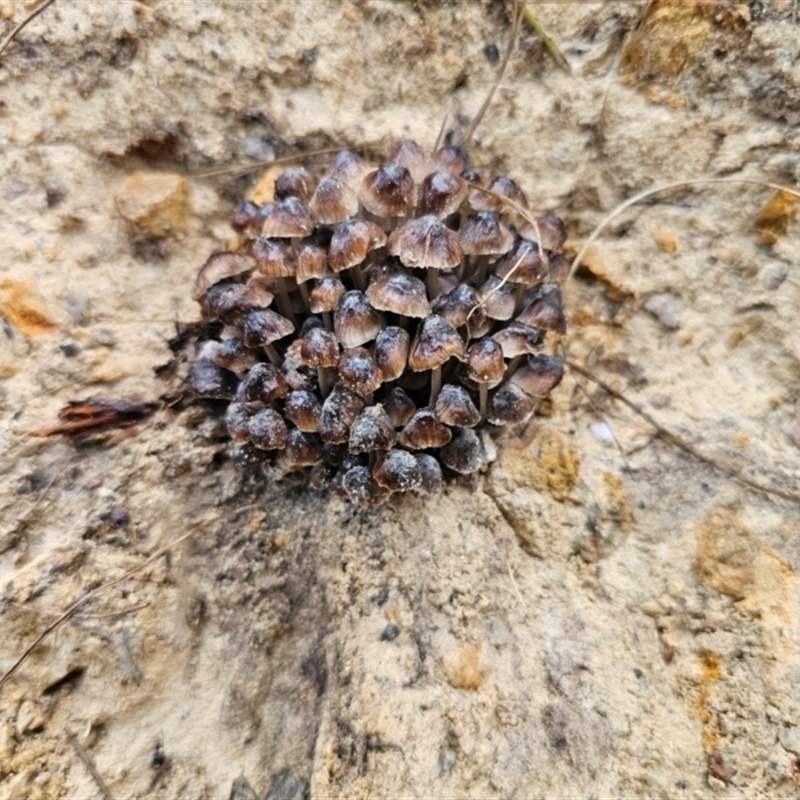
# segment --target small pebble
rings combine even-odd
[[[593,436],[600,441],[607,444],[613,443],[614,439],[613,432],[607,423],[593,423],[589,429]]]
[[[644,308],[659,320],[662,325],[668,329],[673,330],[677,329],[680,325],[678,318],[680,310],[680,304],[677,297],[669,293],[660,293],[653,295],[646,300],[644,304]]]

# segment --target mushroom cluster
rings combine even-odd
[[[563,377],[562,361],[546,352],[546,340],[566,331],[559,284],[567,275],[564,223],[554,214],[533,218],[522,190],[508,177],[481,180],[463,147],[446,146],[431,155],[407,140],[377,169],[349,151],[340,153],[327,173],[320,177],[302,168],[289,168],[275,180],[273,201],[261,206],[245,201],[233,213],[234,238],[228,251],[213,254],[198,273],[194,289],[210,338],[200,344],[192,369],[191,388],[198,397],[227,402],[225,417],[235,458],[246,464],[277,463],[288,471],[308,468],[312,488],[337,490],[358,505],[378,505],[396,491],[438,492],[445,477],[475,474],[488,463],[485,433],[526,422]]]

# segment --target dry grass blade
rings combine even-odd
[[[541,24],[528,7],[523,4],[523,10],[522,17],[524,21],[540,38],[546,49],[559,67],[569,74],[572,74],[571,66],[562,52],[550,35],[546,32]]]
[[[54,0],[45,0],[37,7],[12,30],[0,44],[0,54],[2,54],[8,46],[23,28],[25,27],[34,19],[56,1]]]
[[[112,800],[112,796],[110,791],[98,771],[92,759],[80,743],[75,735],[69,729],[65,729],[67,738],[73,748],[90,773],[105,800]]]
[[[565,358],[563,363],[571,369],[597,385],[651,425],[659,437],[678,448],[697,460],[709,466],[752,490],[786,500],[800,505],[800,494],[773,488],[760,483],[743,475],[735,468],[725,465],[702,453],[684,439],[665,428],[649,414],[622,394],[589,371]]]

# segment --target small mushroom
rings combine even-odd
[[[409,170],[402,166],[386,164],[366,175],[363,179],[359,196],[362,204],[367,211],[381,218],[389,218],[406,215],[413,207],[415,199],[415,191],[414,180]]]
[[[461,282],[452,290],[446,294],[440,295],[434,302],[432,306],[433,312],[444,318],[455,328],[459,328],[466,324],[469,318],[470,326],[480,326],[485,319],[485,313],[481,304],[481,299],[477,291],[471,286]]]
[[[467,391],[463,387],[452,384],[446,384],[442,388],[436,401],[435,408],[436,415],[442,423],[449,426],[460,427],[473,427],[479,423],[481,418],[480,412],[475,406]]]
[[[431,312],[431,306],[427,298],[424,282],[404,272],[383,270],[373,277],[366,291],[366,295],[374,309],[397,314],[404,317],[421,318],[429,316]]]
[[[328,265],[327,251],[323,247],[307,241],[298,248],[296,256],[296,272],[295,279],[298,284],[302,284],[314,278],[321,278],[331,274]]]
[[[497,215],[489,211],[482,211],[467,218],[459,230],[458,237],[464,254],[481,256],[492,255],[498,255],[509,252],[514,243],[514,238],[510,231],[497,220]]]
[[[516,321],[493,334],[491,338],[501,346],[504,358],[511,359],[519,356],[538,352],[542,346],[542,339],[538,330]]]
[[[250,441],[250,431],[249,426],[250,414],[243,403],[233,402],[227,408],[225,414],[225,421],[228,432],[234,444],[242,445]]]
[[[511,210],[517,210],[504,200],[509,200],[517,206],[527,209],[528,205],[527,199],[519,187],[511,178],[500,176],[492,180],[487,187],[488,192],[475,189],[471,190],[469,198],[470,205],[477,211],[494,211],[498,213],[505,213]]]
[[[284,243],[269,238],[259,237],[253,245],[253,255],[257,272],[270,277],[283,278],[295,275],[295,265],[292,259],[290,251]]]
[[[505,370],[505,364],[502,347],[494,339],[484,338],[472,344],[467,352],[466,361],[466,369],[468,378],[477,383],[479,387],[480,417],[485,419],[488,403],[488,388],[502,380]]]
[[[346,291],[345,287],[341,280],[335,276],[325,276],[318,281],[316,285],[311,291],[309,297],[310,309],[312,313],[320,313],[324,314],[335,310]]]
[[[358,191],[361,185],[363,178],[374,168],[358,156],[350,151],[342,151],[336,156],[330,172],[330,176],[346,184],[354,191]]]
[[[389,157],[386,163],[406,168],[416,184],[421,183],[429,173],[433,172],[436,168],[432,158],[413,140],[403,140]]]
[[[468,428],[459,428],[452,440],[442,448],[440,455],[442,462],[450,469],[460,474],[472,474],[478,471],[483,463],[483,454],[479,438],[473,430]]]
[[[436,458],[426,453],[414,453],[420,470],[421,482],[420,480],[419,490],[428,495],[438,495],[442,489],[443,481],[441,468]]]
[[[534,286],[540,283],[548,277],[548,267],[543,263],[537,242],[520,238],[509,252],[494,265],[494,273],[498,278],[506,279],[511,283],[526,286]]]
[[[409,491],[419,488],[422,482],[422,475],[418,461],[413,454],[403,450],[393,450],[378,459],[373,469],[373,477],[379,485],[391,491]]]
[[[553,356],[537,355],[529,358],[527,364],[518,369],[509,380],[519,386],[524,392],[532,397],[545,397],[549,395],[553,388],[559,384],[563,377],[564,368],[561,359]]]
[[[284,406],[284,417],[294,423],[299,430],[310,433],[318,430],[322,409],[322,405],[319,399],[313,392],[306,390],[294,390],[287,395]]]
[[[441,383],[442,365],[452,357],[463,360],[465,349],[464,343],[455,328],[441,316],[433,315],[421,321],[411,346],[408,362],[410,368],[415,372],[431,370],[431,403],[435,402]]]
[[[470,162],[469,155],[465,148],[455,145],[441,147],[434,155],[434,161],[440,169],[446,170],[458,176],[470,167]]]
[[[563,312],[560,289],[550,284],[543,284],[530,294],[526,293],[525,299],[528,304],[517,317],[517,321],[536,328],[553,331],[558,334],[564,334],[566,330],[566,320]]]
[[[315,434],[302,431],[298,429],[292,429],[288,433],[284,458],[289,465],[295,468],[314,466],[322,461],[323,446],[319,436]]]
[[[244,391],[245,399],[249,402],[258,402],[268,405],[287,395],[289,388],[286,378],[279,368],[272,364],[259,362],[248,373],[244,382]]]
[[[251,256],[239,253],[229,252],[214,253],[209,257],[196,276],[192,296],[193,300],[200,300],[212,286],[224,280],[249,272],[255,268],[256,262]]]
[[[438,418],[432,408],[427,407],[417,410],[401,431],[399,438],[399,444],[414,449],[439,449],[452,439],[452,432]]]
[[[260,233],[263,227],[264,220],[271,209],[271,204],[263,208],[260,207],[251,201],[244,201],[235,208],[231,220],[231,226],[235,232],[242,234],[249,238],[256,238]]]
[[[337,370],[343,384],[349,389],[365,397],[369,396],[383,383],[383,377],[370,352],[365,347],[355,347],[344,350],[338,359]]]
[[[225,369],[238,373],[251,369],[258,361],[255,353],[244,345],[241,340],[236,337],[231,337],[224,340],[214,356],[213,357],[214,362]]]
[[[349,500],[355,504],[366,507],[374,507],[386,501],[390,497],[390,492],[378,484],[374,479],[369,468],[361,464],[350,468],[345,474],[342,480],[342,486]]]
[[[394,326],[389,326],[380,332],[375,340],[373,356],[384,382],[395,380],[401,377],[406,368],[410,344],[410,336],[404,329]]]
[[[233,373],[215,363],[211,358],[204,358],[200,357],[193,365],[189,383],[193,393],[200,398],[209,399],[231,400],[235,395],[238,385],[238,379]]]
[[[392,421],[384,409],[379,405],[367,407],[358,415],[351,426],[349,440],[349,452],[354,454],[367,453],[379,450],[389,450],[393,447],[396,437]]]
[[[319,427],[319,435],[323,442],[334,444],[342,444],[349,440],[350,427],[366,403],[362,397],[341,384],[337,384],[325,400],[323,404]]]
[[[262,230],[262,236],[269,238],[300,238],[308,236],[313,232],[315,225],[308,208],[298,196],[288,196],[275,204],[266,218]]]
[[[457,211],[465,201],[469,190],[467,184],[455,174],[446,170],[440,170],[428,175],[422,182],[417,210],[419,216],[433,215],[440,219],[444,219]]]
[[[289,197],[295,197],[307,204],[314,194],[318,184],[318,178],[303,167],[289,167],[276,179],[274,187],[274,195],[277,200],[283,200]]]
[[[354,216],[358,213],[359,203],[355,191],[346,183],[338,178],[329,176],[321,180],[309,204],[309,210],[318,223],[332,225]]]
[[[401,428],[405,426],[417,410],[415,403],[401,387],[395,387],[389,393],[383,405],[384,409],[389,416],[395,428]]]
[[[226,324],[236,324],[243,315],[250,311],[269,307],[274,297],[260,281],[252,280],[245,284],[224,282],[211,287],[206,294],[206,301],[210,318],[220,320]]]
[[[384,317],[371,306],[366,296],[361,291],[349,291],[342,296],[339,302],[334,315],[334,330],[341,346],[347,348],[360,346],[374,339],[377,335],[386,325]]]
[[[303,338],[300,353],[303,363],[307,366],[315,368],[317,372],[320,391],[323,396],[327,395],[330,381],[327,370],[336,365],[339,355],[339,344],[334,334],[322,328],[315,327],[305,332]]]
[[[251,416],[248,424],[251,442],[257,449],[268,450],[282,449],[286,446],[288,432],[286,424],[282,416],[273,409],[264,409]]]
[[[269,309],[251,311],[245,315],[243,325],[245,345],[252,348],[263,346],[271,360],[276,366],[280,363],[280,359],[272,343],[294,332],[295,327],[289,320]]]
[[[336,273],[363,263],[371,251],[386,246],[386,236],[381,228],[373,223],[364,220],[350,219],[339,223],[334,231],[328,252],[328,263]]]
[[[491,276],[480,288],[479,293],[482,303],[482,307],[488,319],[505,321],[512,318],[516,309],[515,287],[513,283],[505,282],[495,276]]]
[[[494,394],[491,400],[487,418],[490,423],[497,426],[509,426],[526,422],[534,412],[535,406],[535,400],[514,383],[510,382],[500,387]]]

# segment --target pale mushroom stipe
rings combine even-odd
[[[197,397],[223,404],[233,458],[244,465],[272,465],[284,473],[306,470],[312,489],[337,491],[357,505],[374,507],[400,492],[438,493],[446,479],[475,474],[487,466],[494,451],[487,439],[493,432],[527,423],[563,377],[562,361],[547,352],[566,328],[559,286],[568,273],[563,222],[552,213],[534,219],[527,211],[528,200],[513,180],[504,176],[481,179],[463,146],[444,146],[429,154],[413,141],[403,141],[385,162],[375,167],[348,150],[339,154],[326,174],[316,175],[299,166],[287,169],[275,180],[274,199],[262,206],[246,200],[235,209],[231,223],[235,234],[228,251],[212,255],[198,273],[193,296],[201,305],[205,336],[196,351],[189,384]]]

